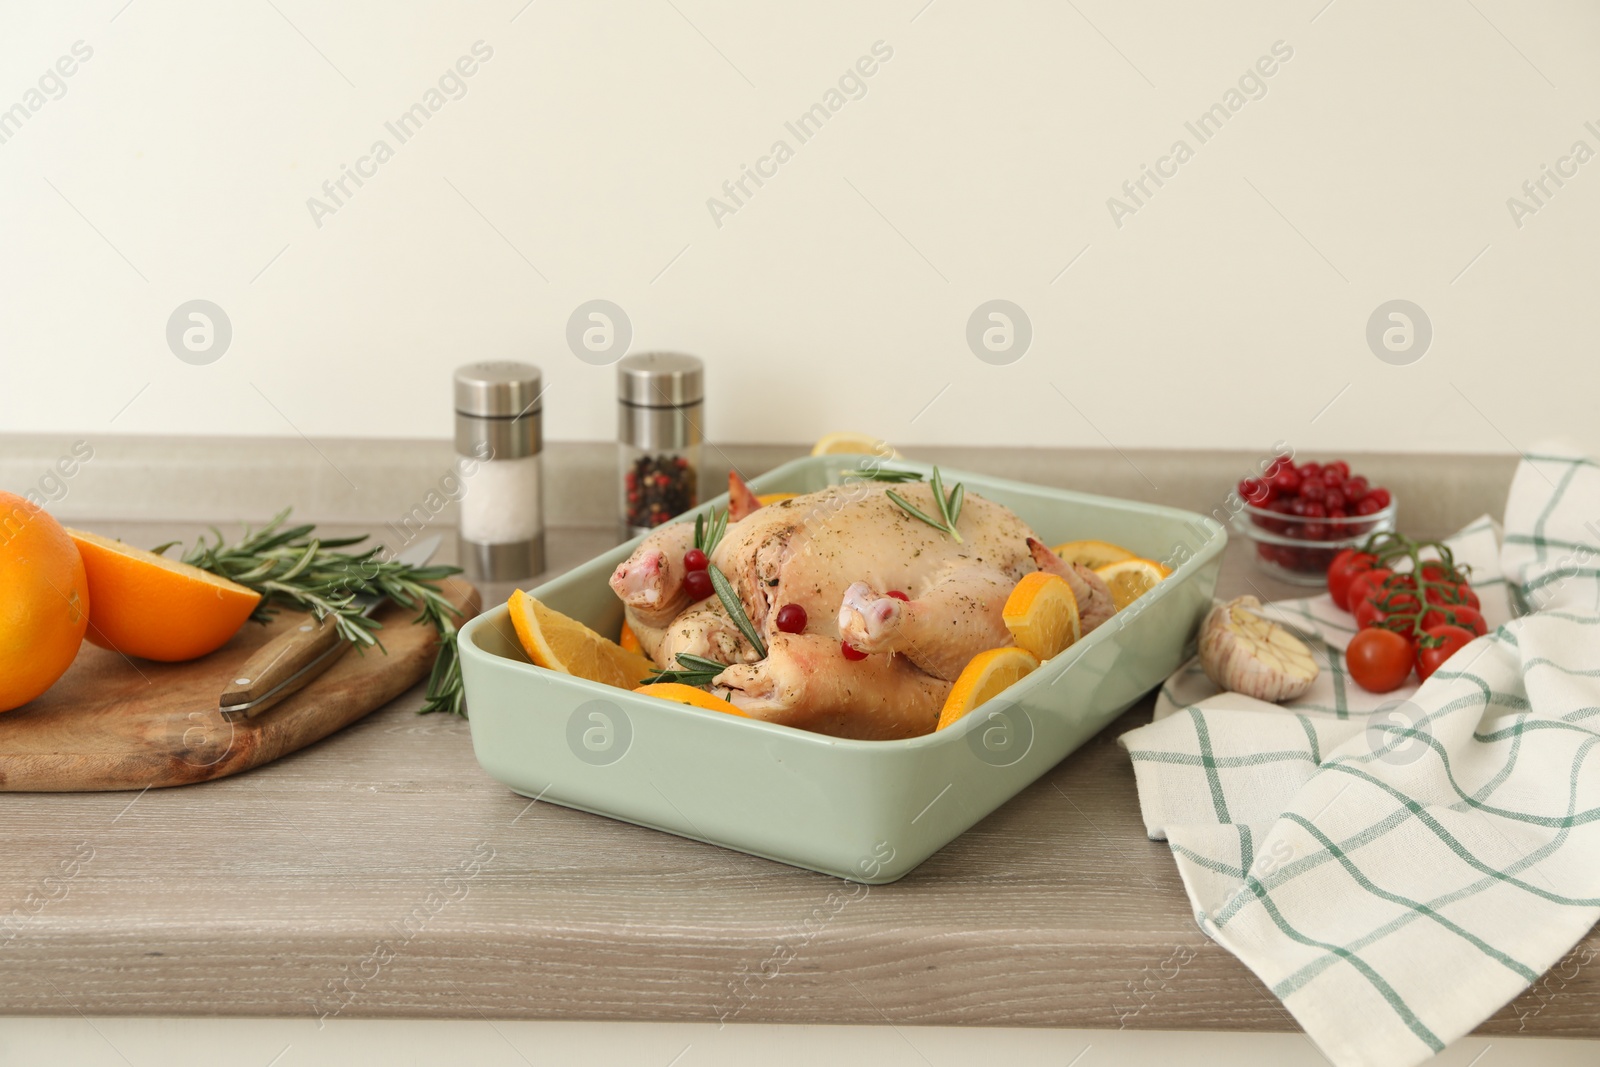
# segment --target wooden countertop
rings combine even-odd
[[[1114,738],[1150,718],[1148,700],[899,883],[869,888],[514,795],[477,768],[465,722],[416,715],[417,691],[339,734],[256,772],[203,785],[138,793],[0,795],[0,1013],[519,1018],[1272,1030],[1296,1029],[1292,1018],[1241,963],[1199,933],[1167,847],[1144,837],[1130,764]],[[1600,1037],[1600,970],[1581,965],[1600,954],[1594,930],[1565,962],[1486,1023],[1481,1032]],[[1218,592],[1296,595],[1249,569],[1247,545],[1231,543]],[[611,544],[607,529],[552,529],[552,564],[567,568]],[[122,523],[97,527],[142,542],[195,534],[191,526]]]

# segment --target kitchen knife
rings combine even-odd
[[[310,619],[271,640],[250,657],[231,680],[219,699],[219,710],[224,720],[232,722],[248,719],[266,710],[300,689],[331,667],[352,644],[339,636],[336,624],[331,618]],[[435,535],[398,554],[394,561],[415,567],[424,566],[438,549],[442,537]],[[381,595],[360,595],[353,602],[361,607],[361,614],[370,618],[388,598]]]

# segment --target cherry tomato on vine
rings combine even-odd
[[[1373,567],[1353,577],[1346,591],[1346,609],[1354,613],[1361,603],[1382,585],[1383,581],[1393,573],[1389,568]]]
[[[1481,606],[1478,596],[1465,582],[1444,586],[1434,586],[1427,589],[1425,599],[1430,606],[1436,605],[1451,606],[1462,604],[1478,610]]]
[[[1376,562],[1376,555],[1352,549],[1344,549],[1335,556],[1330,565],[1327,574],[1327,584],[1329,592],[1336,605],[1345,610],[1351,610],[1347,597],[1354,579],[1361,574],[1371,570]]]
[[[1488,632],[1487,622],[1478,610],[1464,604],[1458,604],[1439,607],[1431,607],[1422,617],[1420,625],[1425,633],[1435,627],[1454,625],[1471,632],[1476,636],[1482,636]]]
[[[1474,640],[1475,634],[1459,626],[1445,624],[1425,628],[1425,643],[1418,649],[1416,655],[1416,667],[1419,677],[1425,681],[1457,651]]]
[[[1363,629],[1351,641],[1346,651],[1346,665],[1351,676],[1362,688],[1375,693],[1389,692],[1404,684],[1411,672],[1415,656],[1411,642],[1399,634],[1384,628]]]

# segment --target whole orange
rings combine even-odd
[[[249,618],[262,597],[257,592],[209,572],[97,534],[67,530],[82,557],[87,574],[91,605],[88,638],[92,643],[131,656],[166,662],[180,662],[204,656],[225,644]]]
[[[89,591],[84,564],[70,537],[56,520],[26,499],[0,491],[0,712],[15,709],[42,694],[70,667],[82,643],[90,612]]]

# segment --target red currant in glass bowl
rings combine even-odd
[[[1268,574],[1292,584],[1323,585],[1332,558],[1342,549],[1359,546],[1373,533],[1394,530],[1397,505],[1390,491],[1351,471],[1345,460],[1296,464],[1280,456],[1257,477],[1244,479],[1237,485],[1238,507],[1231,520],[1235,531],[1254,541],[1256,562]]]

